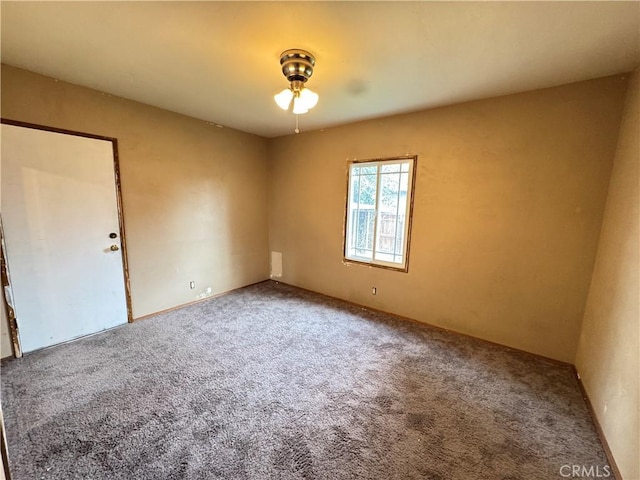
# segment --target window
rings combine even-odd
[[[404,271],[408,271],[408,257],[415,164],[417,157],[401,157],[392,159],[353,162],[349,166],[348,193],[346,213],[345,245],[344,252],[346,260],[380,266]]]

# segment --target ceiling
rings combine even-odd
[[[304,48],[316,56],[316,68],[307,85],[321,96],[317,107],[299,118],[302,132],[355,121],[563,84],[633,70],[640,62],[640,2],[623,2],[179,2],[1,2],[1,55],[4,63],[268,138],[293,133],[295,116],[276,107],[272,96],[288,85],[278,66],[281,51],[292,48]]]

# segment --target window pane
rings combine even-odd
[[[399,173],[404,164],[397,163],[383,166],[381,170],[394,171],[398,173],[381,173],[379,199],[379,211],[376,244],[375,259],[386,262],[403,263],[404,226],[407,202],[408,184],[408,173]]]
[[[381,174],[380,185],[380,193],[378,225],[375,258],[380,260],[394,262],[393,254],[396,248],[396,231],[398,204],[400,173],[389,173],[387,174]],[[395,165],[397,166],[399,171],[399,165]]]
[[[401,256],[403,255],[403,247],[404,243],[403,241],[404,237],[405,215],[398,215],[397,224],[395,248],[394,254]],[[396,261],[402,261],[401,258]]]
[[[354,171],[362,172],[371,168],[371,167],[364,168],[352,166],[351,171],[350,201],[349,204],[347,250],[346,254],[351,257],[359,257],[365,260],[372,260],[373,250],[377,176],[375,173],[378,167],[373,167],[374,175],[355,175]]]
[[[357,241],[356,241],[354,254],[359,257],[370,258],[372,257],[373,250],[372,245],[373,247],[374,224],[375,214],[374,210],[368,209],[358,211],[356,219]]]
[[[404,172],[408,172],[409,170],[409,163],[407,162],[408,163],[403,163],[401,167],[401,171]]]
[[[381,174],[381,193],[380,191],[381,198],[381,211],[393,211],[395,214],[400,187],[400,174]]]
[[[381,169],[382,173],[396,173],[400,172],[400,164],[385,164],[384,166],[383,164]]]
[[[356,205],[359,201],[360,176],[354,176],[351,178],[351,182],[350,195],[351,203],[356,203]]]
[[[408,173],[401,173],[400,176],[400,180],[399,209],[399,214],[405,215],[408,203],[409,188],[408,179]]]
[[[361,174],[370,174],[377,175],[377,166],[373,165],[375,166],[361,166],[360,171]]]
[[[361,182],[359,198],[359,202],[362,208],[366,206],[370,207],[375,210],[376,200],[377,175],[363,175],[359,177]]]

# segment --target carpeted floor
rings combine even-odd
[[[513,480],[561,478],[562,465],[607,466],[606,458],[570,367],[389,316],[274,282],[265,282],[221,297],[2,363],[2,401],[8,433],[10,463],[15,480],[52,479],[380,479]]]

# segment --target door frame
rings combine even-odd
[[[121,191],[121,185],[118,150],[118,143],[116,138],[47,126],[19,121],[5,118],[0,118],[0,123],[20,127],[88,138],[112,142],[114,176],[116,191],[116,198],[119,228],[122,254],[122,261],[128,324],[133,322],[132,307],[128,261],[124,219],[123,205]],[[18,338],[15,322],[9,322],[9,330],[12,338]]]
[[[13,307],[13,296],[8,266],[2,221],[2,217],[0,213],[0,261],[1,269],[0,276],[3,293],[3,303],[0,308],[4,308],[7,318],[8,326],[12,349],[13,356],[16,358],[21,358],[22,354],[15,314],[15,310]]]

